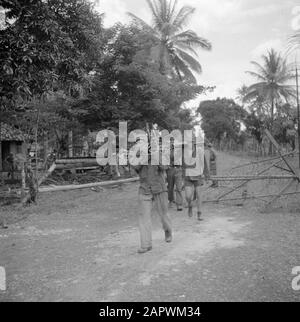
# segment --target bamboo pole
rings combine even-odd
[[[225,197],[238,189],[242,188],[244,186],[252,180],[248,180],[235,187],[228,192],[227,192],[223,194],[218,198],[219,200]],[[270,170],[273,166],[280,164],[282,162],[281,160],[279,161],[273,162],[272,164],[263,170],[258,173],[258,175],[261,175],[265,173]]]
[[[296,64],[296,91],[297,109],[297,124],[298,142],[298,146],[300,152],[300,111],[299,94],[299,81],[298,74],[297,61]],[[300,168],[300,153],[299,155],[299,170]]]
[[[275,197],[276,195],[276,200],[278,195],[272,194],[268,194],[270,195],[264,195],[252,196],[242,197],[226,199],[218,200],[207,200],[202,202],[205,203],[215,203],[222,202],[233,201],[248,200],[264,198]],[[281,196],[290,196],[300,194],[300,191],[298,192],[283,193]]]
[[[290,173],[292,173],[292,171],[283,167],[276,165],[274,165],[274,167],[283,171]]]
[[[139,181],[139,177],[135,177],[135,178],[126,179],[122,180],[108,181],[95,183],[79,185],[58,186],[50,187],[52,188],[44,187],[39,189],[40,194],[41,193],[52,192],[66,191],[79,190],[92,188],[99,187],[105,187],[115,185],[125,184],[130,183],[134,183]]]
[[[99,165],[96,158],[80,158],[76,159],[63,159],[57,160],[54,162],[58,165],[64,165],[81,164],[92,164]]]
[[[297,179],[297,176],[290,176],[292,175],[286,176],[277,176],[273,175],[271,176],[249,176],[231,177],[211,177],[211,180],[217,181],[221,182],[220,181],[251,181],[270,180],[280,180],[293,179],[293,180]]]
[[[234,170],[249,166],[263,163],[272,161],[277,160],[281,158],[282,158],[282,156],[279,156],[275,157],[262,160],[250,162],[242,165],[237,166],[231,169],[232,170]],[[294,154],[298,154],[300,155],[298,151],[294,151],[283,155],[284,157],[293,156]]]
[[[274,198],[267,203],[265,207],[265,209],[278,199],[282,196],[283,196],[285,192],[289,189],[294,182],[294,179],[290,180],[288,184],[285,186],[283,188],[280,192],[277,193],[279,194],[274,195]]]
[[[287,166],[291,171],[297,178],[298,182],[300,182],[300,176],[299,171],[296,170],[292,164],[290,164],[286,158],[286,157],[282,152],[280,147],[276,140],[274,138],[272,134],[267,130],[265,132],[268,137],[269,138],[271,142],[277,150],[280,155],[280,156],[284,162],[285,162]]]
[[[87,165],[77,164],[69,165],[65,165],[59,164],[61,165],[56,165],[56,170],[73,170],[71,169],[79,170],[99,170],[99,166]]]

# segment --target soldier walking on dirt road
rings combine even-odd
[[[134,167],[140,177],[139,198],[140,207],[139,222],[139,226],[141,243],[141,247],[137,252],[141,254],[148,252],[152,250],[152,231],[151,212],[154,203],[160,216],[165,234],[165,240],[168,244],[172,242],[172,226],[170,217],[168,213],[168,199],[167,188],[165,180],[165,172],[168,167],[164,166],[141,165]]]
[[[168,198],[170,207],[175,200],[175,202],[177,207],[177,211],[182,211],[183,209],[183,171],[182,166],[179,166],[175,165],[174,158],[174,145],[173,143],[171,153],[170,166],[167,172],[168,194]],[[176,197],[174,201],[174,199],[174,192],[176,193]]]
[[[205,180],[210,180],[210,175],[208,167],[206,158],[203,150],[203,157],[204,163],[202,171],[199,174],[197,169],[194,175],[189,175],[187,170],[195,170],[196,164],[193,166],[189,166],[184,163],[184,181],[186,198],[188,209],[188,215],[191,219],[193,216],[193,204],[194,196],[196,196],[197,210],[197,218],[200,222],[202,219],[202,187],[204,186]],[[200,155],[196,155],[197,147],[196,143],[193,143],[193,157],[200,157]]]

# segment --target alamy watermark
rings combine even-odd
[[[292,275],[295,276],[292,281],[292,289],[295,291],[299,292],[300,290],[300,266],[296,267],[294,267],[292,271]]]
[[[6,273],[5,268],[0,266],[0,291],[6,291]]]
[[[196,137],[193,130],[187,130],[183,131],[177,130],[170,132],[166,130],[161,131],[153,129],[147,132],[143,130],[134,130],[128,134],[127,122],[119,122],[119,134],[109,130],[100,131],[97,136],[96,142],[101,145],[97,152],[97,161],[99,165],[104,166],[108,165],[115,166],[126,166],[129,164],[132,166],[168,166],[172,165],[185,167],[188,176],[198,176],[203,174],[204,164],[204,136],[200,135]]]

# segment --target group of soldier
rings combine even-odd
[[[160,217],[165,235],[165,241],[171,244],[173,237],[172,223],[169,213],[169,208],[175,204],[178,212],[182,212],[185,206],[187,209],[187,214],[189,218],[193,218],[193,204],[196,203],[197,207],[197,220],[202,221],[202,192],[205,182],[211,180],[211,175],[216,175],[217,166],[217,156],[210,143],[205,143],[204,164],[202,171],[194,175],[190,175],[188,170],[189,166],[184,163],[179,166],[174,163],[174,145],[173,148],[173,155],[171,152],[171,161],[170,166],[158,165],[141,165],[133,167],[140,177],[139,198],[140,207],[139,220],[139,225],[141,245],[137,253],[143,254],[152,250],[152,222],[151,217],[153,205],[154,205]],[[9,165],[9,176],[14,177],[14,158],[11,153],[6,160]],[[213,181],[212,187],[218,187],[217,181]],[[193,155],[195,155],[196,149],[196,143],[193,146]]]
[[[197,209],[197,219],[202,222],[202,192],[205,182],[210,180],[212,175],[216,175],[217,167],[217,155],[210,143],[205,143],[204,166],[201,172],[192,177],[187,170],[189,168],[185,163],[181,166],[175,165],[171,157],[171,162],[170,166],[158,165],[144,165],[136,166],[135,169],[138,174],[140,179],[139,198],[140,207],[139,220],[139,225],[141,245],[138,251],[139,254],[143,254],[152,250],[152,223],[151,219],[152,207],[154,205],[160,217],[165,235],[165,241],[171,244],[173,237],[172,223],[169,213],[169,209],[175,202],[178,212],[183,211],[184,206],[188,209],[188,218],[193,218],[193,205],[196,201]],[[217,187],[218,183],[214,179],[211,187]],[[193,153],[195,156],[196,143],[193,146]]]

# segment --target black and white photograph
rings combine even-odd
[[[168,318],[172,317],[201,318],[206,303],[300,302],[300,2],[296,0],[0,0],[0,302],[61,302],[98,303],[97,319]],[[138,310],[123,303],[145,303]]]

